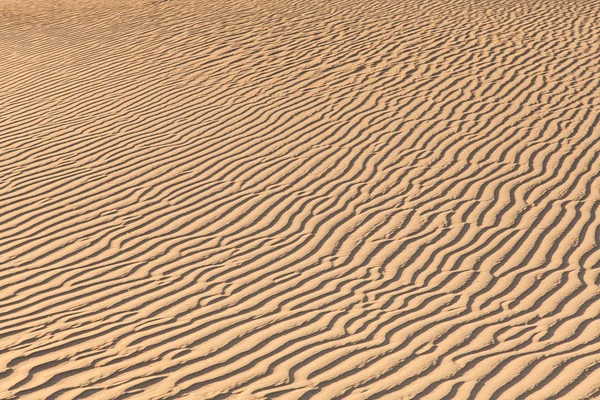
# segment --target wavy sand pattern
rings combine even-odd
[[[163,1],[3,0],[0,4],[0,395],[2,399],[582,399],[600,396],[600,5],[599,0],[383,0]]]

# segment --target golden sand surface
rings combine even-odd
[[[584,399],[600,397],[600,5],[599,0],[126,0],[0,0],[0,399],[240,399],[508,399]]]

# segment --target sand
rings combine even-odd
[[[597,0],[329,0],[210,0],[1,0],[0,13],[0,399],[20,399],[586,399],[600,396],[600,5]]]

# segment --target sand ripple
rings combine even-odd
[[[5,399],[511,399],[582,399],[600,396],[600,3],[596,0],[509,1],[451,0],[146,1],[6,0],[0,3],[0,398]]]

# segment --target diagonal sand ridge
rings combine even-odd
[[[0,353],[0,399],[583,399],[600,397],[600,2],[596,0],[299,1],[111,0],[0,0]]]

